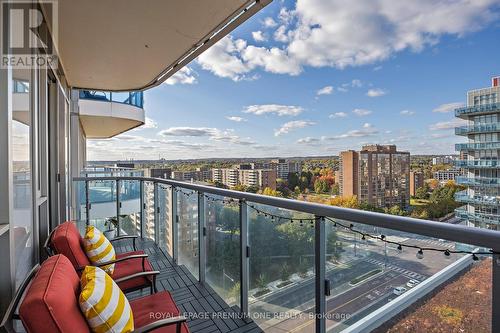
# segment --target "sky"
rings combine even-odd
[[[399,150],[409,151],[413,154],[454,154],[454,143],[464,142],[465,138],[454,135],[454,127],[462,124],[454,115],[453,109],[464,105],[467,91],[490,86],[492,77],[500,74],[500,0],[361,0],[348,2],[340,0],[306,0],[286,1],[274,0],[273,2],[162,84],[145,92],[146,124],[109,140],[88,140],[88,160],[141,159],[168,159],[260,157],[327,156],[349,149],[359,150],[363,144],[396,144]]]

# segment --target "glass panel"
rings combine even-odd
[[[239,207],[238,203],[222,203],[224,197],[211,195],[207,198],[205,211],[207,232],[206,243],[207,269],[206,278],[212,288],[231,306],[236,305],[240,305],[240,227],[239,218]]]
[[[179,242],[178,253],[178,257],[179,264],[186,266],[193,275],[197,278],[199,277],[198,238],[198,196],[193,192],[182,188],[177,194],[178,200],[178,214],[179,218],[178,229],[178,236]]]
[[[284,332],[313,332],[315,328],[314,314],[315,308],[314,259],[314,224],[300,219],[310,219],[311,215],[251,203],[248,208],[250,256],[249,299],[249,310],[252,317],[259,325],[264,330]],[[267,214],[273,214],[288,219],[279,219],[259,214],[252,206]]]
[[[88,99],[104,101],[110,101],[111,99],[111,93],[108,92],[98,91],[81,90],[78,96],[82,99]]]
[[[14,243],[15,273],[16,288],[23,279],[34,264],[33,231],[32,206],[31,159],[31,153],[32,149],[30,141],[31,125],[31,101],[34,94],[29,92],[30,81],[26,78],[30,78],[32,73],[28,70],[15,70],[13,73],[13,78],[22,78],[26,85],[27,91],[21,94],[14,93],[12,97],[12,128],[11,139],[13,184],[13,208],[11,232],[14,236],[13,243]]]
[[[116,182],[113,180],[98,180],[96,181],[89,181],[89,202],[91,206],[89,210],[89,224],[95,226],[100,230],[105,232],[106,237],[112,238],[116,235],[117,223],[116,215],[117,209]]]
[[[326,278],[331,281],[331,296],[326,297],[327,311],[327,332],[339,332],[363,319],[369,314],[399,297],[408,297],[407,292],[417,287],[425,280],[461,258],[463,254],[452,254],[446,257],[442,252],[424,251],[424,259],[417,259],[417,253],[419,248],[433,248],[454,250],[463,249],[461,245],[428,237],[354,223],[350,229],[351,222],[338,220],[336,227],[332,221],[327,220],[326,229],[326,249],[327,253],[326,270]],[[442,273],[448,276],[447,280],[457,273]],[[394,243],[388,243],[381,240],[381,234],[387,240]],[[417,246],[418,248],[408,248],[404,245]],[[426,316],[419,319],[423,322],[427,320]],[[365,237],[354,230],[367,234]],[[402,248],[398,249],[400,243]]]
[[[167,251],[167,253],[171,256],[173,255],[172,248],[173,245],[172,240],[172,221],[170,209],[171,199],[171,193],[170,188],[171,187],[159,184],[158,187],[158,195],[157,197],[159,209],[158,219],[159,223],[159,246]]]
[[[144,182],[144,202],[145,206],[144,213],[145,214],[144,219],[144,238],[148,238],[155,241],[155,222],[154,218],[155,214],[154,199],[154,184],[151,182]]]
[[[119,182],[119,191],[120,189],[119,198],[121,203],[120,214],[120,231],[121,235],[140,235],[141,214],[140,181],[136,180],[123,180]]]

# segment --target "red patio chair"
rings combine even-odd
[[[8,308],[0,327],[0,331],[14,332],[14,321],[19,319],[28,333],[90,333],[91,331],[79,306],[80,284],[80,279],[70,260],[62,255],[54,255],[33,269],[20,286]],[[189,333],[185,317],[181,316],[180,312],[170,294],[165,291],[129,301],[133,313],[134,323],[134,333],[158,332],[165,333]],[[156,320],[151,314],[161,313],[164,319]]]
[[[65,222],[54,229],[49,236],[45,245],[46,250],[49,255],[62,254],[68,258],[79,273],[86,266],[92,265],[101,267],[115,263],[114,271],[112,277],[123,292],[129,292],[147,287],[150,287],[152,294],[156,289],[156,275],[160,273],[153,270],[152,266],[143,250],[137,250],[135,241],[138,236],[123,236],[112,239],[111,242],[127,239],[133,240],[134,251],[130,252],[115,254],[117,259],[96,265],[92,264],[88,258],[84,250],[83,239],[78,230],[73,222]],[[117,282],[123,277],[133,275],[136,277],[122,282]]]

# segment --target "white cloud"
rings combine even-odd
[[[369,123],[365,123],[364,125],[363,123],[362,129],[354,130],[349,131],[343,134],[338,135],[333,137],[325,138],[328,140],[335,140],[349,138],[356,138],[367,137],[375,135],[379,133],[380,132]]]
[[[274,40],[278,41],[279,42],[285,43],[289,41],[289,37],[287,34],[286,26],[284,25],[282,25],[275,31],[274,36]]]
[[[246,122],[247,120],[245,118],[237,116],[227,116],[226,119],[236,122]]]
[[[333,86],[325,86],[317,91],[316,95],[329,95],[333,93]]]
[[[182,84],[193,84],[197,82],[197,80],[195,74],[193,70],[186,66],[177,71],[173,76],[172,76],[165,81],[165,83],[169,85]]]
[[[320,139],[316,138],[309,137],[305,137],[298,140],[297,141],[298,144],[312,144],[320,142]]]
[[[294,121],[291,121],[284,124],[283,124],[281,128],[277,130],[275,130],[275,136],[279,136],[283,134],[286,134],[296,129],[304,128],[310,126],[315,125],[315,123],[310,121],[302,120],[298,120]]]
[[[370,110],[357,108],[352,111],[355,115],[362,117],[360,116],[366,116],[371,114],[373,112]]]
[[[449,103],[443,104],[433,109],[433,112],[442,113],[446,113],[454,111],[457,108],[463,107],[464,105],[464,103],[458,102],[452,102],[454,103]]]
[[[370,97],[379,97],[387,94],[387,92],[381,89],[377,88],[373,89],[369,89],[366,95]]]
[[[264,27],[269,28],[276,27],[278,25],[272,17],[266,17],[263,22]]]
[[[145,116],[145,121],[144,125],[137,127],[131,130],[132,131],[139,131],[145,129],[153,129],[158,127],[158,124],[152,118],[146,117]]]
[[[403,110],[399,113],[402,115],[407,116],[411,116],[415,114],[415,112],[410,110]]]
[[[251,105],[246,107],[243,111],[243,113],[248,113],[256,115],[275,114],[279,116],[297,116],[305,110],[301,107],[297,106],[284,105],[272,104],[265,104],[263,105]]]
[[[239,55],[240,52],[247,47],[246,42],[240,39],[235,40],[229,36],[222,39],[199,56],[197,61],[203,69],[210,71],[218,76],[232,79],[234,81],[238,81],[245,78],[245,74],[252,70],[252,67],[241,59]]]
[[[242,138],[234,134],[234,130],[230,129],[222,130],[216,128],[200,127],[172,127],[167,129],[163,130],[158,133],[159,135],[167,137],[171,136],[182,137],[208,137],[210,140],[217,141],[227,142],[235,144],[251,145],[256,143],[248,138]]]
[[[336,112],[338,113],[330,114],[329,117],[331,119],[340,118],[344,118],[348,116],[347,113],[343,112]]]
[[[252,32],[252,35],[253,39],[257,42],[262,42],[267,41],[267,37],[263,32],[259,30],[260,31],[256,31]]]
[[[144,140],[144,138],[140,136],[129,135],[125,134],[121,134],[112,138],[111,140],[129,141],[140,141]]]
[[[280,40],[288,39],[283,48],[262,48],[258,53],[267,56],[254,63],[249,58],[243,59],[246,49],[255,46],[245,46],[234,51],[222,49],[219,57],[208,56],[216,45],[200,56],[203,68],[210,70],[216,75],[233,79],[259,67],[268,72],[296,75],[302,71],[304,66],[345,68],[345,67],[375,64],[403,51],[421,52],[426,47],[436,45],[443,36],[461,37],[466,34],[480,30],[498,18],[497,6],[498,0],[418,0],[397,2],[386,0],[360,0],[346,6],[343,0],[297,0],[295,8],[279,14],[279,19],[283,27],[278,34]],[[278,23],[270,16],[263,20],[264,26],[268,28],[278,27]],[[270,65],[273,61],[287,64],[279,65],[275,63]],[[221,63],[229,68],[220,69]],[[352,29],[354,21],[356,28]]]
[[[441,130],[445,130],[452,129],[458,126],[461,126],[467,123],[463,120],[459,119],[455,119],[450,121],[439,122],[429,125],[429,130],[434,131]]]

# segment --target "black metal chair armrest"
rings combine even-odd
[[[134,252],[135,251],[137,251],[136,243],[136,239],[139,237],[135,235],[125,235],[123,236],[118,236],[112,239],[110,239],[110,242],[113,242],[128,239],[132,239],[133,243]]]
[[[120,262],[133,259],[141,259],[142,257],[143,263],[143,271],[145,271],[144,262],[145,260],[148,256],[148,254],[138,254],[136,255],[132,255],[120,258],[106,262],[97,264],[93,264],[93,266],[101,267]]]
[[[176,316],[178,317],[173,317],[159,320],[147,325],[134,330],[133,333],[145,333],[150,332],[161,327],[172,325],[177,325],[176,332],[179,333],[181,332],[181,324],[185,322],[186,322],[187,318],[183,316]]]
[[[161,271],[148,271],[146,272],[140,272],[126,276],[122,277],[113,281],[117,282],[115,283],[119,283],[133,279],[141,277],[151,276],[155,276],[161,273],[159,272]]]
[[[0,333],[5,331],[9,333],[11,332],[14,333],[16,332],[13,325],[12,320],[19,319],[19,317],[16,311],[19,304],[28,286],[30,285],[31,281],[40,268],[40,264],[36,264],[33,268],[28,274],[19,287],[10,303],[0,324]]]

